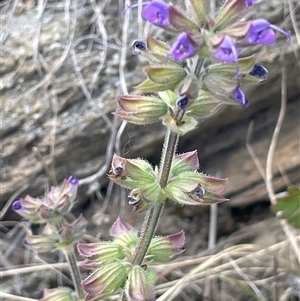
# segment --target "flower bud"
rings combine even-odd
[[[131,123],[136,124],[149,124],[154,122],[159,121],[160,117],[166,114],[168,110],[166,104],[160,99],[152,96],[130,95],[124,95],[122,96],[118,96],[118,101],[120,108],[117,112],[113,113],[115,115]]]
[[[181,154],[177,154],[172,162],[171,171],[172,176],[176,176],[183,172],[188,171],[196,171],[199,167],[199,163],[197,150],[193,151]]]
[[[110,230],[110,235],[114,237],[114,243],[121,245],[124,248],[130,248],[136,245],[138,238],[137,231],[129,224],[123,221],[118,217],[117,219]]]
[[[149,274],[150,274],[148,270],[145,271],[142,267],[138,266],[134,266],[130,272],[129,272],[127,281],[126,282],[125,292],[128,299],[128,300],[133,301],[154,301],[155,299],[155,295],[154,284],[153,280],[151,276],[149,278]]]
[[[127,277],[126,269],[122,263],[116,261],[112,263],[105,265],[101,267],[88,276],[81,284],[83,288],[88,294],[92,295],[96,295],[100,298],[104,298],[109,296],[124,285]]]
[[[40,199],[31,197],[32,196],[27,195],[26,197],[15,201],[12,205],[12,209],[17,213],[23,217],[32,221],[33,222],[44,222],[39,215],[37,211],[37,210],[41,204],[42,203]]]
[[[226,201],[228,200],[221,195],[225,189],[226,179],[220,179],[207,176],[200,173],[194,172],[183,172],[177,176],[171,179],[171,180],[165,189],[165,196],[180,204],[195,205],[199,205],[217,203]]]
[[[258,77],[260,79],[263,81],[266,80],[266,75],[268,74],[268,70],[262,65],[256,64],[252,67],[254,68],[249,72],[249,75]]]
[[[88,223],[86,219],[84,218],[82,214],[79,214],[81,215],[70,224],[69,223],[65,221],[61,230],[60,229],[60,234],[62,241],[63,242],[59,244],[59,247],[65,247],[69,245],[73,245],[73,244],[81,239],[85,233],[87,224]]]
[[[93,261],[94,265],[95,266],[99,267],[102,265],[110,263],[120,259],[123,259],[125,256],[122,246],[118,244],[111,242],[100,242],[96,243],[78,243],[77,246],[78,251],[80,255],[85,257],[90,260],[88,262],[92,263]]]
[[[112,161],[112,167],[108,174],[109,179],[118,184],[124,187],[131,189],[143,187],[147,186],[156,182],[154,171],[152,167],[149,163],[144,160],[140,159],[129,159],[123,158],[115,154],[114,155]]]
[[[151,242],[148,250],[146,255],[147,259],[152,260],[155,262],[168,262],[176,258],[184,252],[185,234],[183,230],[179,232],[165,237],[157,237],[153,238]]]
[[[57,287],[59,288],[49,289],[45,289],[44,292],[44,297],[38,301],[76,301],[77,299],[75,296],[74,292],[68,288],[62,287]]]
[[[37,252],[41,252],[41,253],[53,251],[53,250],[57,249],[57,246],[60,241],[60,239],[58,235],[46,235],[48,236],[40,235],[27,235],[23,242],[27,247]]]

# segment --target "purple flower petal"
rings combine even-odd
[[[244,107],[248,107],[249,103],[245,96],[244,92],[238,87],[236,87],[232,93],[232,96]]]
[[[235,62],[236,64],[236,76],[234,77],[238,78],[241,74],[239,70],[238,61],[238,55],[241,50],[241,49],[236,47],[235,45],[235,41],[230,37],[226,35],[224,38],[222,42],[217,49],[215,56],[217,59],[223,62],[230,63]]]
[[[78,186],[77,185],[79,184],[79,180],[75,177],[72,175],[68,178],[68,182],[72,185]]]
[[[173,44],[168,54],[168,56],[172,56],[176,62],[177,61],[182,60],[192,56],[195,54],[195,49],[191,42],[191,41],[187,33],[185,31],[178,36],[176,40]]]
[[[283,30],[277,26],[275,25],[270,24],[267,20],[261,19],[256,19],[258,20],[253,20],[251,23],[250,28],[245,38],[245,39],[248,43],[255,44],[260,44],[269,45],[273,44],[276,40],[276,36],[274,30],[278,31],[285,35],[290,41],[290,33]]]
[[[237,61],[239,52],[242,50],[240,49],[235,47],[235,42],[231,37],[227,36],[225,36],[222,42],[219,46],[216,52],[215,57],[219,60],[223,62],[230,63]]]
[[[167,27],[165,26],[170,26],[169,17],[169,5],[164,2],[164,1],[159,0],[155,0],[148,3],[142,12],[142,18],[147,21],[155,25],[162,26]]]
[[[257,0],[246,0],[246,3],[248,7],[252,6],[256,1],[257,3]]]
[[[24,210],[23,204],[22,204],[21,200],[16,200],[12,205],[12,209],[15,211]]]

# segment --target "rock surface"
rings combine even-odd
[[[1,172],[1,207],[10,199],[30,193],[35,196],[42,193],[50,185],[72,174],[82,179],[93,175],[100,169],[99,176],[82,181],[81,193],[84,201],[86,193],[99,189],[104,192],[108,183],[106,176],[113,151],[127,157],[143,157],[158,164],[164,130],[159,124],[143,127],[127,125],[124,131],[120,131],[121,123],[110,114],[116,109],[116,95],[124,93],[125,78],[129,91],[144,77],[136,57],[132,57],[130,44],[142,31],[130,25],[127,33],[129,38],[123,40],[121,29],[123,25],[122,12],[124,8],[104,1],[98,4],[81,1],[74,2],[69,6],[64,2],[48,1],[44,8],[32,1],[27,1],[28,7],[15,7],[7,1],[2,18],[6,23],[2,35],[3,44],[0,58],[2,119],[1,126],[2,137]],[[251,144],[258,159],[265,169],[267,153],[280,108],[281,90],[281,53],[285,53],[284,61],[287,72],[286,88],[288,101],[284,123],[278,141],[273,162],[274,187],[276,191],[284,190],[288,184],[296,184],[300,181],[299,134],[299,114],[300,86],[299,49],[289,17],[283,20],[283,5],[265,1],[256,5],[249,17],[266,18],[267,11],[269,21],[292,31],[292,43],[288,45],[284,37],[279,35],[276,46],[255,48],[250,51],[257,51],[258,61],[264,64],[269,71],[268,80],[264,83],[250,88],[245,92],[252,105],[246,110],[237,106],[225,108],[216,116],[200,124],[198,129],[190,133],[180,141],[178,152],[198,149],[202,171],[230,179],[227,195],[231,206],[242,206],[267,199],[265,184],[245,146],[248,127],[253,122]],[[133,12],[129,22],[133,22],[136,12]],[[295,12],[299,25],[300,14]]]

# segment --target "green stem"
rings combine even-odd
[[[137,246],[135,250],[134,256],[132,262],[133,265],[141,265],[143,261],[149,247],[151,241],[155,233],[164,204],[164,202],[156,203],[146,214],[142,229],[140,238]],[[168,180],[170,172],[171,166],[175,153],[178,141],[178,134],[173,132],[168,128],[165,138],[162,156],[160,168],[159,183],[162,188],[166,187]]]
[[[72,249],[69,250],[65,250],[65,256],[69,265],[73,284],[78,297],[78,298],[83,300],[85,296],[83,290],[81,286],[81,276],[80,271],[78,267],[76,258],[74,254],[74,248],[72,245]]]

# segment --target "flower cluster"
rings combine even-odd
[[[145,260],[141,266],[131,264],[138,238],[138,233],[132,226],[118,218],[113,225],[109,233],[113,237],[113,241],[109,242],[89,243],[80,243],[77,245],[79,254],[86,258],[83,267],[95,270],[82,282],[82,286],[88,294],[85,300],[89,300],[98,301],[110,295],[120,288],[124,289],[128,300],[154,300],[155,297],[154,286],[156,279],[155,275],[151,268],[148,268],[148,264],[154,262],[167,262],[179,256],[184,250],[185,235],[183,231],[175,234],[164,237],[156,237],[152,239]]]
[[[26,235],[24,242],[26,246],[38,252],[46,252],[58,249],[65,249],[72,245],[83,236],[87,222],[85,218],[81,215],[76,219],[72,221],[67,221],[64,217],[69,213],[73,206],[76,196],[79,181],[75,177],[71,176],[69,178],[64,180],[61,186],[52,186],[50,191],[40,198],[34,198],[28,195],[24,198],[15,201],[12,206],[12,209],[20,215],[28,220],[32,223],[44,224],[42,232],[38,235]]]
[[[147,161],[140,159],[128,159],[115,155],[113,156],[112,167],[108,176],[110,180],[126,188],[131,190],[129,197],[130,199],[129,204],[133,205],[135,211],[142,211],[153,205],[153,203],[159,203],[168,198],[181,205],[197,205],[217,203],[227,201],[221,194],[224,192],[227,179],[219,179],[197,172],[199,165],[197,151],[193,151],[184,154],[176,155],[173,161],[170,173],[169,182],[165,187],[161,187],[157,180],[158,176],[158,169],[152,167]]]
[[[184,97],[187,106],[182,109],[182,102],[168,101],[163,97],[132,95],[119,96],[118,100],[120,108],[116,115],[123,119],[136,124],[146,124],[161,120],[174,131],[173,123],[177,124],[177,132],[182,134],[196,127],[197,122],[191,122],[191,117],[206,118],[215,113],[221,105],[238,103],[245,107],[250,105],[242,89],[246,84],[258,83],[266,79],[254,73],[255,65],[255,56],[239,58],[239,56],[243,49],[249,46],[258,44],[265,45],[272,45],[276,39],[276,31],[283,34],[290,40],[290,33],[285,31],[263,19],[256,19],[243,22],[239,21],[245,11],[257,1],[255,0],[227,0],[215,18],[209,16],[206,1],[194,0],[187,1],[186,13],[161,0],[155,0],[144,3],[145,7],[142,12],[142,18],[146,21],[167,31],[177,36],[172,46],[149,35],[146,41],[134,41],[133,46],[133,53],[143,55],[149,62],[149,66],[145,70],[149,77],[135,88],[143,92],[153,92],[172,91],[176,100]],[[186,85],[192,77],[195,82],[192,87],[194,96],[190,98],[187,94],[180,93],[182,85]],[[186,115],[190,125],[186,126],[186,120],[182,120],[182,114]],[[137,6],[131,5],[128,10]],[[183,114],[177,112],[184,110]],[[180,128],[185,126],[185,130]]]

